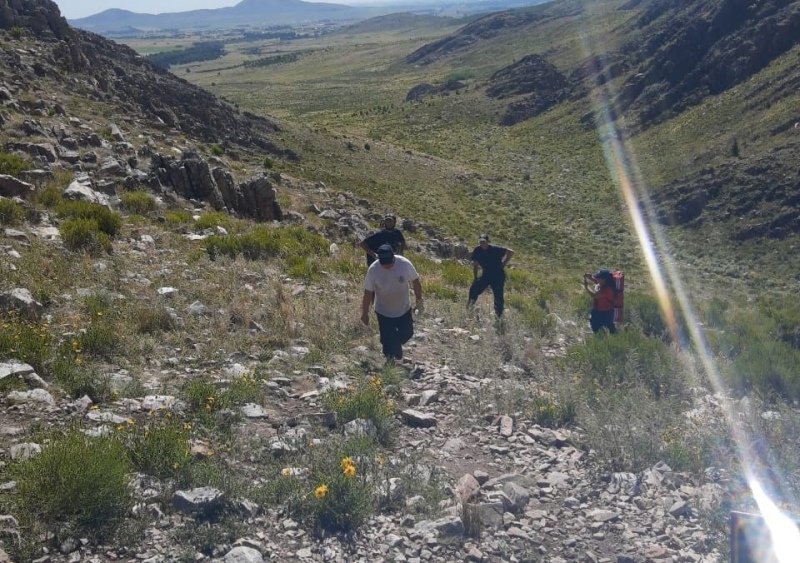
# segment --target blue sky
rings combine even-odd
[[[237,4],[242,0],[55,0],[62,14],[69,19],[73,19],[85,17],[113,8],[128,10],[133,12],[155,14],[171,12],[180,12],[198,9],[229,7]],[[378,5],[384,3],[380,0],[373,1],[367,0],[308,0],[353,5]]]

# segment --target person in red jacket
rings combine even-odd
[[[608,270],[602,269],[597,272],[584,274],[583,284],[585,289],[592,297],[592,304],[590,316],[590,325],[594,333],[598,332],[603,328],[607,328],[610,334],[616,334],[616,328],[614,322],[614,307],[615,289],[612,273]]]

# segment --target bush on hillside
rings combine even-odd
[[[325,239],[299,227],[287,227],[273,228],[261,225],[254,228],[249,232],[241,235],[213,236],[206,239],[206,249],[212,259],[218,256],[227,256],[234,258],[240,255],[250,260],[267,259],[277,257],[296,257],[319,256],[327,254],[329,245]]]
[[[93,438],[86,435],[78,428],[72,428],[62,434],[55,433],[46,440],[40,440],[44,445],[40,453],[25,461],[11,465],[7,473],[18,482],[13,501],[19,509],[15,512],[28,537],[37,537],[43,532],[54,534],[57,542],[76,537],[87,537],[97,541],[110,537],[126,517],[131,506],[131,490],[129,486],[131,467],[125,447],[115,436],[108,436]]]
[[[62,190],[55,186],[49,186],[35,193],[35,202],[38,204],[48,208],[55,208],[63,201]]]
[[[636,329],[618,331],[614,336],[604,331],[590,337],[583,343],[572,346],[567,352],[566,360],[579,374],[586,388],[610,389],[619,386],[644,385],[656,399],[683,392],[683,379],[678,364],[666,344],[660,339],[648,337]]]
[[[91,253],[104,252],[111,253],[113,249],[111,240],[107,234],[102,232],[96,220],[92,219],[69,219],[62,222],[59,226],[59,231],[67,249],[74,251],[87,251]]]
[[[32,169],[32,163],[16,154],[0,152],[0,174],[10,175],[17,177],[21,172]]]
[[[20,205],[10,199],[0,198],[0,225],[11,226],[21,223],[25,217],[25,211]]]
[[[268,502],[282,508],[293,518],[312,529],[331,532],[349,532],[357,528],[383,504],[377,487],[386,483],[385,462],[370,439],[363,438],[349,439],[325,439],[320,445],[301,447],[291,466],[276,471],[277,475],[269,480],[265,493]]]
[[[116,236],[120,231],[122,224],[122,220],[120,215],[103,206],[91,203],[80,201],[64,201],[56,207],[56,212],[59,217],[71,219],[82,219],[96,222],[97,229],[110,237]]]
[[[124,192],[121,196],[121,203],[122,207],[131,213],[134,213],[140,215],[146,215],[156,209],[156,202],[154,197],[150,194],[144,191],[132,191],[128,192]]]

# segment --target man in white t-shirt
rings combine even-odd
[[[409,284],[413,290],[416,298],[415,308],[420,315],[423,311],[422,289],[418,274],[412,263],[402,256],[396,256],[389,244],[380,246],[376,253],[379,259],[370,265],[363,286],[364,291],[361,310],[361,322],[365,325],[369,325],[369,310],[374,298],[375,307],[383,353],[387,360],[403,360],[403,346],[413,335],[412,309],[410,305]]]

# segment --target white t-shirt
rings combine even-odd
[[[401,317],[410,309],[409,282],[419,278],[417,271],[409,260],[399,255],[395,255],[395,261],[391,269],[384,269],[377,259],[369,268],[362,289],[375,292],[375,311],[384,316],[394,318]]]

